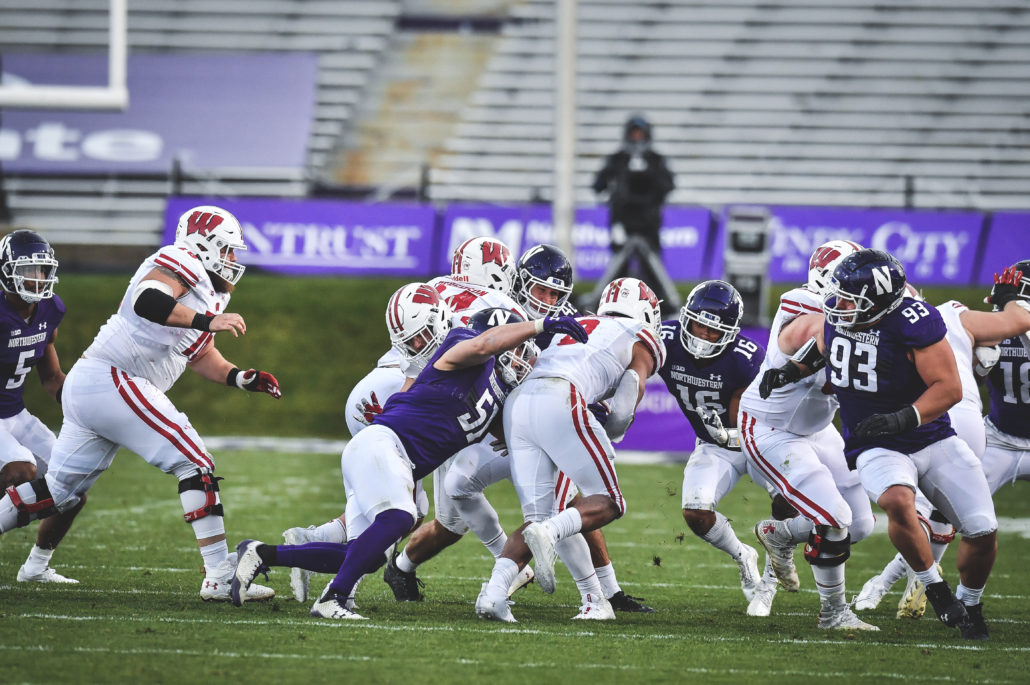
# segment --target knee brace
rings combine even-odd
[[[954,527],[948,519],[938,510],[934,509],[930,515],[929,520],[920,519],[928,529],[931,543],[942,544],[950,544],[954,539],[955,535],[955,531]]]
[[[17,510],[17,527],[22,527],[34,520],[46,518],[57,513],[58,511],[45,479],[40,478],[23,484],[9,487],[6,492],[12,504]],[[35,502],[24,502],[23,494],[27,496],[31,493]],[[24,492],[19,492],[20,487]]]
[[[848,532],[843,540],[827,540],[826,535],[832,529],[828,526],[821,525],[815,527],[810,534],[809,541],[805,547],[804,554],[806,561],[813,566],[832,567],[841,565],[850,557],[851,537]]]
[[[195,521],[208,516],[224,516],[224,510],[218,498],[219,487],[218,483],[222,478],[213,476],[209,473],[197,473],[196,475],[180,480],[178,486],[179,494],[190,491],[200,491],[204,493],[205,501],[200,508],[185,513],[184,518],[186,523],[190,524]]]

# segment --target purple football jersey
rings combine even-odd
[[[705,406],[717,410],[725,428],[735,425],[736,417],[729,414],[730,400],[735,393],[747,387],[756,376],[765,357],[765,347],[743,335],[738,335],[735,341],[714,358],[697,359],[686,350],[680,339],[681,327],[679,321],[665,321],[662,326],[661,333],[666,346],[667,358],[659,374],[698,436],[702,441],[716,444],[709,434],[697,412],[697,406]]]
[[[493,358],[482,364],[454,371],[442,371],[434,368],[433,363],[446,351],[461,341],[473,338],[478,334],[469,328],[456,328],[450,332],[408,391],[395,393],[388,400],[381,415],[375,417],[374,423],[388,427],[398,435],[414,465],[413,478],[417,480],[430,473],[459,450],[481,439],[499,413],[509,389],[495,375]]]
[[[990,403],[989,420],[999,430],[1008,434],[1024,438],[1030,438],[1030,362],[1027,351],[1018,338],[1011,338],[1000,344],[1000,358],[989,374],[987,380]]]
[[[901,305],[869,329],[839,331],[829,324],[824,327],[827,360],[826,375],[839,401],[846,455],[849,465],[854,468],[857,457],[870,447],[882,447],[905,454],[911,454],[954,434],[947,413],[930,422],[904,433],[861,440],[852,435],[854,428],[864,419],[874,414],[895,412],[914,402],[927,388],[909,355],[910,350],[927,347],[945,338],[946,326],[938,310],[920,301],[906,297]]]
[[[0,351],[0,418],[8,418],[17,414],[24,409],[23,393],[25,380],[32,367],[38,363],[65,314],[65,305],[57,295],[38,302],[34,316],[27,322],[15,311],[5,296],[0,295],[0,338],[6,341]]]

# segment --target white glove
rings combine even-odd
[[[997,363],[1000,357],[1000,347],[996,345],[994,346],[978,346],[974,347],[974,353],[976,360],[974,364],[974,369],[977,375],[981,377],[986,377]]]
[[[715,409],[709,407],[701,406],[697,410],[700,417],[711,438],[718,444],[729,449],[740,450],[739,430],[734,428],[728,429],[725,428],[718,413]]]

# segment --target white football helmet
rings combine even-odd
[[[829,285],[830,278],[837,265],[847,256],[862,249],[862,245],[846,240],[831,240],[819,246],[814,250],[810,259],[807,287],[817,295],[824,296]]]
[[[435,288],[428,284],[415,282],[399,288],[391,297],[386,308],[386,321],[392,345],[411,363],[419,368],[423,368],[449,332],[451,315],[450,308],[440,297]]]
[[[235,284],[241,279],[246,267],[229,259],[231,252],[239,250],[246,250],[240,223],[230,212],[216,206],[199,206],[188,210],[181,215],[176,228],[175,244],[187,249],[198,257],[206,270],[220,276],[230,284]]]
[[[468,239],[455,250],[452,257],[452,268],[451,277],[466,282],[501,291],[506,294],[511,294],[515,276],[515,263],[510,250],[501,240],[485,237]]]
[[[601,315],[623,315],[645,323],[659,338],[662,321],[658,298],[648,285],[635,278],[621,278],[613,281],[607,285],[602,295],[597,313]]]

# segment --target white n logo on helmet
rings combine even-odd
[[[490,313],[488,323],[492,326],[502,325],[507,323],[509,316],[507,311],[502,309],[496,309]]]
[[[872,274],[874,284],[876,288],[877,296],[891,292],[892,288],[892,280],[889,268],[888,266],[881,266],[873,269]]]

